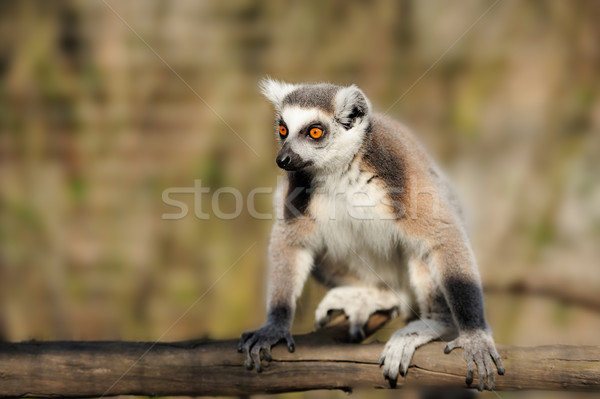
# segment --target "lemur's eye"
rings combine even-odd
[[[309,132],[310,137],[311,137],[314,139],[319,139],[323,134],[323,130],[320,128],[316,127],[312,127]]]
[[[288,132],[287,133],[287,129],[284,125],[280,125],[279,128],[279,134],[282,136],[286,136]]]

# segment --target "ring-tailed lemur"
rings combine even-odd
[[[268,79],[261,82],[262,93],[275,105],[277,134],[282,147],[275,162],[288,173],[275,193],[276,218],[269,247],[270,273],[267,304],[268,320],[260,329],[243,333],[238,349],[245,354],[246,366],[261,371],[261,354],[269,362],[271,346],[283,340],[292,352],[295,344],[289,332],[295,309],[295,303],[309,274],[331,288],[316,310],[316,326],[321,327],[327,322],[330,309],[343,310],[349,319],[351,335],[357,340],[363,339],[363,326],[374,311],[395,309],[406,318],[415,313],[420,317],[394,333],[386,345],[380,359],[384,376],[394,385],[399,375],[406,375],[415,348],[444,336],[455,335],[455,339],[446,345],[446,353],[458,347],[463,348],[467,366],[467,384],[471,384],[476,364],[480,389],[493,387],[495,371],[492,360],[501,376],[504,369],[485,318],[482,291],[477,265],[464,228],[460,209],[448,183],[414,137],[406,128],[388,117],[372,112],[369,100],[357,86],[342,87],[330,84],[288,84]]]

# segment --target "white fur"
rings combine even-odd
[[[288,134],[286,141],[293,151],[305,159],[313,162],[313,168],[319,170],[325,174],[330,175],[345,169],[362,145],[368,122],[366,118],[349,130],[345,130],[341,126],[331,123],[331,116],[318,109],[307,109],[295,106],[286,106],[281,112],[281,117],[288,127]],[[309,123],[320,121],[326,125],[327,135],[336,135],[335,140],[326,138],[326,148],[319,148],[308,140],[300,140],[301,129]]]
[[[351,335],[360,335],[364,338],[364,332],[363,328],[371,315],[377,311],[384,310],[393,310],[398,311],[402,305],[402,299],[390,290],[373,287],[342,286],[331,289],[320,303],[315,312],[315,326],[319,328],[323,327],[329,320],[329,310],[341,310],[348,318]]]
[[[324,112],[314,108],[310,109],[301,108],[296,106],[286,106],[281,113],[281,118],[286,124],[288,128],[288,134],[286,141],[291,143],[293,150],[297,145],[299,130],[307,124],[316,121],[328,120],[330,119]]]
[[[262,94],[279,110],[282,103],[285,97],[294,90],[300,86],[279,81],[269,78],[264,78],[259,84],[259,88]]]
[[[324,181],[320,184],[312,195],[309,211],[316,221],[317,230],[312,243],[316,252],[324,250],[327,260],[346,264],[352,273],[358,276],[365,285],[380,286],[384,281],[392,289],[400,293],[409,289],[407,276],[406,255],[397,249],[403,241],[394,215],[387,205],[387,192],[373,183],[367,184],[367,180],[373,175],[367,172],[360,172],[359,165],[353,165],[345,175],[323,177]]]
[[[335,97],[334,101],[335,115],[340,122],[346,124],[350,122],[348,117],[352,112],[357,102],[364,102],[366,106],[365,115],[369,115],[371,112],[371,106],[369,101],[362,91],[354,85],[346,87],[339,90]]]

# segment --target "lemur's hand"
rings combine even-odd
[[[504,375],[505,371],[501,358],[496,349],[493,338],[490,332],[485,330],[476,330],[469,332],[461,332],[458,338],[448,343],[444,351],[446,354],[451,352],[455,348],[464,348],[464,356],[467,363],[467,373],[466,382],[468,386],[473,382],[474,372],[474,365],[477,365],[478,377],[478,390],[481,391],[485,388],[491,390],[494,388],[495,372],[494,367],[492,364],[492,359],[495,364],[499,375]]]
[[[284,326],[278,326],[273,323],[267,323],[259,329],[243,333],[238,346],[238,351],[245,353],[245,366],[250,371],[254,366],[258,372],[262,372],[261,357],[261,351],[266,361],[271,361],[271,347],[281,341],[285,341],[290,352],[294,352],[295,348],[294,341],[288,329]]]

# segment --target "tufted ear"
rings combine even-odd
[[[274,108],[280,109],[283,101],[286,96],[293,91],[299,86],[287,83],[280,81],[274,80],[268,77],[259,82],[259,86],[261,93],[276,107]]]
[[[351,86],[340,89],[335,96],[334,105],[334,113],[335,119],[347,129],[351,128],[362,121],[369,118],[371,110],[371,106],[369,101],[361,90],[353,84]]]

